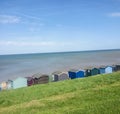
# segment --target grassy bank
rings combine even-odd
[[[120,114],[120,72],[115,72],[117,73],[99,75],[85,78],[81,79],[68,80],[60,82],[56,82],[47,84],[33,86],[25,88],[22,88],[14,90],[0,92],[0,114]]]

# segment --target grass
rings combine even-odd
[[[19,89],[0,92],[0,114],[120,114],[120,72],[115,72],[117,73],[99,75],[85,78],[81,79],[68,80],[64,81],[51,83],[47,84],[37,85],[25,88],[21,88]]]

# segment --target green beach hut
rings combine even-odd
[[[94,75],[96,75],[100,73],[99,69],[98,68],[95,68],[91,69],[91,76]]]
[[[85,77],[91,76],[91,69],[85,69]]]
[[[23,77],[19,77],[13,80],[8,80],[8,89],[15,89],[23,87],[27,87],[27,79]]]

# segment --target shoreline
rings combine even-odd
[[[98,67],[102,66],[120,64],[120,51],[116,50],[112,51],[108,50],[110,51],[104,51],[88,52],[66,53],[61,53],[53,54],[55,53],[45,54],[36,54],[20,56],[11,56],[1,57],[0,60],[0,82],[4,81],[4,80],[21,76],[23,77],[30,76],[37,73],[47,74],[51,74],[52,72],[59,71],[67,71],[71,69],[85,69],[91,67]]]
[[[97,68],[109,66],[119,65],[117,63],[111,64],[106,64],[108,63],[102,64],[100,65],[99,63],[99,66],[97,62],[95,65],[95,63],[91,65],[80,65],[80,68],[79,65],[77,65],[73,67],[60,68],[58,69],[47,72],[42,72],[38,71],[37,73],[37,71],[32,73],[30,72],[31,70],[26,73],[26,70],[24,73],[22,72],[17,73],[8,78],[4,78],[6,79],[1,81],[0,79],[0,83],[9,79],[13,79],[19,77],[29,77],[33,76],[33,75],[38,73],[42,74],[46,74],[50,76],[51,74],[58,71],[59,72],[67,72],[72,69],[82,70],[94,68]]]
[[[58,71],[52,72],[54,73],[48,74],[36,73],[30,76],[26,76],[24,77],[20,76],[16,77],[13,79],[6,79],[6,81],[4,81],[0,82],[0,91],[3,90],[18,89],[16,88],[26,87],[39,84],[43,84],[51,82],[55,82],[60,81],[71,79],[82,78],[94,76],[100,74],[110,74],[114,72],[120,71],[120,65],[117,64],[113,66],[108,66],[110,65],[95,67],[95,66],[90,68],[82,69],[68,69],[70,70],[63,72],[65,71],[60,72]]]

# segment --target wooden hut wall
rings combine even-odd
[[[49,82],[54,82],[54,74],[51,74],[49,77]]]
[[[91,71],[92,70],[88,69],[85,71],[85,75],[86,77],[91,76]]]
[[[34,80],[34,84],[38,84],[39,80],[38,82],[39,79],[35,77],[32,79]]]
[[[91,75],[95,75],[99,74],[99,69],[95,68],[94,67],[91,71]]]
[[[27,85],[29,86],[34,85],[34,79],[31,77],[26,77],[27,79]]]
[[[100,68],[99,71],[100,69],[100,74],[104,74],[105,72],[105,68]]]
[[[113,68],[110,66],[109,66],[105,68],[105,73],[112,73],[113,72]]]
[[[37,83],[42,84],[50,82],[49,81],[49,76],[47,75],[42,75],[41,77],[40,75],[39,82]]]
[[[15,89],[23,87],[27,87],[27,79],[23,77],[19,77],[14,80],[13,81],[13,89]]]
[[[59,73],[58,80],[58,81],[63,80],[69,79],[68,75],[65,73],[61,73],[60,75]]]
[[[54,81],[58,81],[58,74],[54,74]]]
[[[68,71],[69,77],[72,79],[76,78],[76,72]]]
[[[84,77],[85,72],[83,71],[78,71],[76,75],[76,78],[80,78]]]
[[[12,80],[8,80],[8,89],[13,89],[13,81]]]
[[[7,88],[7,82],[2,82],[1,84],[1,88],[2,90],[6,90]]]
[[[116,65],[115,67],[115,71],[120,71],[120,65]]]

